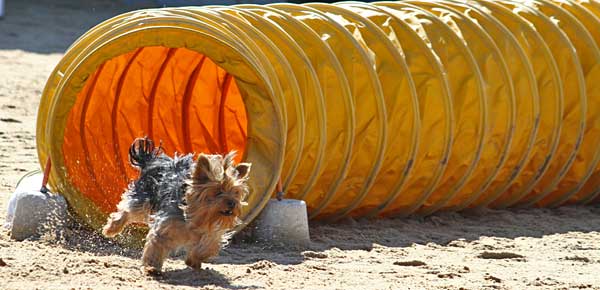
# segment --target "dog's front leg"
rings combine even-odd
[[[197,270],[201,270],[202,262],[206,262],[210,258],[216,256],[219,252],[221,248],[221,243],[220,239],[205,236],[200,239],[200,243],[191,248],[188,252],[185,262],[188,266],[192,268]]]
[[[145,274],[154,275],[159,275],[164,261],[170,250],[169,243],[168,239],[160,236],[151,231],[148,235],[144,248],[142,257],[143,267],[142,269]]]
[[[143,270],[146,274],[155,275],[160,273],[164,261],[170,252],[187,239],[182,222],[176,219],[166,219],[168,220],[163,220],[152,226],[147,236],[142,258],[143,266]]]

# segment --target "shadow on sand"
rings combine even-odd
[[[166,272],[160,276],[156,277],[156,280],[166,284],[177,285],[181,285],[195,287],[216,286],[228,289],[254,289],[261,288],[263,287],[249,285],[240,286],[232,285],[228,279],[222,274],[212,269],[206,268],[200,271],[198,271],[188,268],[177,270]]]
[[[511,239],[522,237],[540,238],[547,235],[572,232],[600,232],[600,206],[568,206],[555,209],[539,209],[483,210],[478,212],[456,213],[440,213],[425,217],[414,217],[398,219],[359,220],[347,219],[335,224],[311,223],[311,245],[306,248],[292,247],[276,247],[264,243],[236,241],[225,248],[212,262],[219,264],[250,264],[265,260],[278,264],[300,264],[306,259],[306,251],[317,252],[335,248],[343,250],[359,250],[370,251],[378,245],[389,247],[408,247],[414,244],[427,244],[432,243],[443,246],[458,241],[475,241],[483,237],[493,237]],[[101,255],[123,255],[138,259],[141,255],[141,250],[121,247],[117,243],[79,225],[74,223],[69,226],[63,239],[64,247],[74,250],[89,252]]]

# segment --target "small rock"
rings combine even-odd
[[[489,252],[485,251],[478,255],[479,258],[486,259],[519,259],[526,258],[523,256],[518,254],[507,252]]]
[[[301,254],[306,258],[316,258],[323,259],[328,257],[328,255],[326,253],[310,251],[305,251]]]
[[[585,263],[589,263],[591,261],[588,257],[574,256],[569,256],[564,258],[565,260],[576,261]]]
[[[0,118],[0,121],[10,123],[22,123],[22,121],[12,118]]]
[[[492,281],[497,283],[501,283],[502,281],[501,279],[494,276],[488,275],[485,277],[485,281],[486,280]]]
[[[420,261],[416,260],[413,260],[409,261],[397,261],[393,263],[394,265],[403,266],[425,266],[426,264],[427,263]]]
[[[0,258],[0,267],[8,266],[7,265],[7,264],[4,260]]]
[[[250,274],[252,272],[250,268],[247,268],[246,271],[246,273]]]
[[[438,274],[437,277],[440,278],[447,278],[452,279],[456,277],[461,277],[461,275],[453,273],[441,273],[443,274]]]
[[[448,243],[447,246],[452,247],[456,247],[465,248],[468,243],[463,239],[458,239],[460,240],[455,240]]]
[[[68,274],[69,272],[67,268],[65,266],[62,271],[64,274]]]
[[[277,264],[274,263],[269,261],[263,260],[261,260],[251,265],[249,268],[255,270],[263,269],[267,269],[271,268]]]

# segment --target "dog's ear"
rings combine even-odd
[[[206,183],[210,181],[218,181],[222,180],[223,176],[222,157],[219,155],[214,155],[200,154],[196,163],[196,166],[193,175],[193,181],[198,184],[202,184]]]
[[[232,167],[233,167],[235,158],[237,153],[234,149],[224,156],[223,161],[223,166],[226,170]]]
[[[243,179],[247,178],[251,168],[251,163],[238,163],[235,168],[238,173],[238,178]]]

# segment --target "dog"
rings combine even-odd
[[[130,223],[144,223],[149,225],[149,231],[147,235],[142,257],[142,272],[151,275],[159,275],[164,261],[171,251],[183,248],[186,252],[185,263],[190,267],[200,271],[202,263],[218,254],[222,246],[230,236],[230,230],[240,223],[239,218],[244,201],[249,194],[248,177],[251,167],[251,163],[234,163],[235,151],[222,155],[200,154],[195,162],[192,154],[170,157],[163,153],[161,146],[155,147],[153,141],[147,138],[138,138],[132,144],[129,151],[129,160],[132,166],[139,168],[140,174],[138,179],[130,183],[127,190],[123,193],[116,212],[110,214],[102,232],[107,237],[115,237]]]

